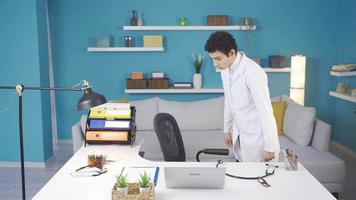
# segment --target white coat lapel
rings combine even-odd
[[[245,54],[242,52],[238,52],[239,57],[238,55],[237,57],[234,61],[230,67],[230,71],[231,81],[230,79],[231,87],[233,84],[243,72],[244,68],[244,64],[243,63],[245,59]]]

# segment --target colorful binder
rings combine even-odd
[[[127,131],[87,131],[86,134],[86,141],[113,141],[117,142],[118,141],[122,141],[124,142],[129,141],[129,132]]]
[[[131,126],[131,120],[90,120],[89,124],[89,128],[92,129],[96,129],[113,130],[129,130]]]

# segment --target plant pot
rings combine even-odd
[[[142,188],[144,187],[139,187],[140,193],[146,193],[150,191],[150,187]]]
[[[116,187],[117,191],[121,194],[123,195],[127,195],[128,193],[128,187],[126,187],[122,188]]]
[[[202,86],[202,75],[198,73],[197,73],[193,75],[193,85],[195,89],[200,89]]]

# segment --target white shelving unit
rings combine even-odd
[[[167,94],[174,93],[198,93],[202,94],[205,93],[205,94],[209,93],[213,94],[214,93],[224,93],[223,88],[209,88],[193,89],[195,88],[189,89],[176,89],[173,88],[169,89],[125,89],[125,93],[135,94],[140,93],[163,93]]]
[[[205,30],[256,30],[256,26],[123,26],[123,30],[142,31],[149,31],[149,30],[153,31],[157,30],[164,31],[186,31]]]
[[[86,49],[88,50],[86,51],[91,52],[145,52],[160,51],[164,51],[164,48],[162,47],[109,47],[105,48],[97,47],[90,47]]]
[[[333,91],[330,91],[329,94],[331,96],[342,99],[348,101],[355,103],[356,103],[356,98],[345,94],[340,94]]]
[[[356,71],[346,72],[340,72],[330,71],[330,75],[333,76],[343,77],[346,76],[356,76]]]
[[[268,73],[269,72],[291,72],[291,68],[262,68],[264,71]]]

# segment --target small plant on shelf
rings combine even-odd
[[[192,53],[193,63],[193,64],[195,68],[196,73],[199,74],[201,70],[202,65],[204,60],[204,56],[203,56],[200,54],[197,55],[193,54]]]

